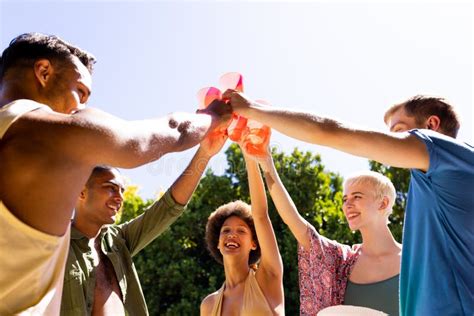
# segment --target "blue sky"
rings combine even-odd
[[[12,38],[21,33],[33,31],[55,34],[93,53],[98,60],[93,78],[93,92],[89,105],[100,108],[122,118],[131,120],[158,117],[174,111],[194,112],[197,107],[196,92],[202,87],[216,84],[220,75],[229,71],[237,71],[243,74],[246,93],[253,97],[269,100],[273,105],[303,109],[376,129],[385,129],[382,118],[386,107],[417,94],[431,94],[445,97],[455,105],[463,121],[458,139],[473,143],[473,63],[473,5],[467,2],[457,4],[346,2],[270,2],[152,1],[64,1],[60,2],[42,1],[0,0],[0,50],[4,49]],[[159,161],[137,169],[123,171],[131,182],[140,185],[142,197],[151,197],[158,191],[166,189],[186,166],[195,150],[167,155]],[[274,132],[272,144],[289,153],[295,147],[320,153],[327,169],[344,175],[356,170],[369,168],[366,160],[319,146],[306,144]],[[226,166],[224,154],[218,154],[209,165],[217,174],[222,173]]]

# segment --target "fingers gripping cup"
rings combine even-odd
[[[224,91],[228,89],[232,89],[243,93],[243,77],[240,73],[234,72],[230,72],[221,76],[219,80],[219,85]],[[247,123],[247,119],[245,117],[238,115],[234,113],[232,121],[227,130],[228,135],[231,140],[236,142],[240,141],[243,132],[246,127]]]
[[[213,87],[207,87],[200,89],[197,94],[198,106],[199,110],[202,110],[207,108],[213,101],[221,99],[222,95],[221,91],[217,88]],[[213,137],[219,137],[227,133],[227,126],[222,127],[224,128],[219,128],[214,130],[210,132],[210,136]]]
[[[247,152],[252,155],[257,156],[262,156],[266,154],[267,148],[271,134],[271,128],[257,121],[251,120],[247,120],[247,128],[245,131],[244,136],[243,143]],[[263,100],[256,100],[257,104],[258,103],[269,105],[269,103]]]
[[[242,138],[242,135],[247,126],[248,121],[245,117],[234,114],[233,113],[233,118],[227,130],[228,135],[230,140],[237,142]]]
[[[264,155],[266,150],[271,133],[271,129],[267,126],[234,113],[231,122],[225,129],[211,132],[216,135],[222,135],[222,133],[227,133],[228,137],[233,141],[243,143],[248,153],[254,155]],[[199,90],[197,94],[199,105],[199,109],[205,109],[215,100],[222,100],[222,94],[221,90],[215,87],[206,87]],[[240,73],[234,72],[229,72],[220,77],[219,84],[223,91],[230,89],[232,89],[243,93],[243,77]],[[256,102],[269,105],[267,101],[259,100]]]

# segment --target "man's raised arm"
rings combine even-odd
[[[313,113],[283,108],[272,107],[254,102],[241,93],[229,89],[224,95],[224,99],[229,99],[234,111],[246,117],[251,118],[271,127],[286,135],[303,141],[333,148],[354,155],[378,161],[391,166],[427,170],[429,166],[429,158],[427,150],[424,144],[414,136],[407,133],[388,133],[353,127],[333,119],[318,116]]]

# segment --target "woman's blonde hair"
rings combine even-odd
[[[366,185],[370,185],[376,199],[380,200],[384,197],[387,197],[388,201],[387,207],[385,209],[385,214],[388,218],[392,212],[396,197],[396,191],[394,186],[390,179],[382,174],[372,171],[359,171],[348,176],[344,181],[343,186],[344,188],[349,185],[360,184]]]

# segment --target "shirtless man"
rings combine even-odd
[[[0,225],[0,272],[0,314],[12,314],[26,312],[33,314],[59,314],[65,262],[68,251],[70,219],[78,197],[95,165],[104,164],[127,168],[133,168],[155,160],[167,153],[185,150],[199,143],[209,130],[213,129],[230,118],[229,111],[224,104],[215,102],[206,113],[197,114],[173,113],[160,119],[137,121],[125,121],[95,109],[84,109],[91,92],[91,73],[95,59],[90,54],[55,37],[36,33],[22,34],[14,39],[2,54],[0,61]]]

